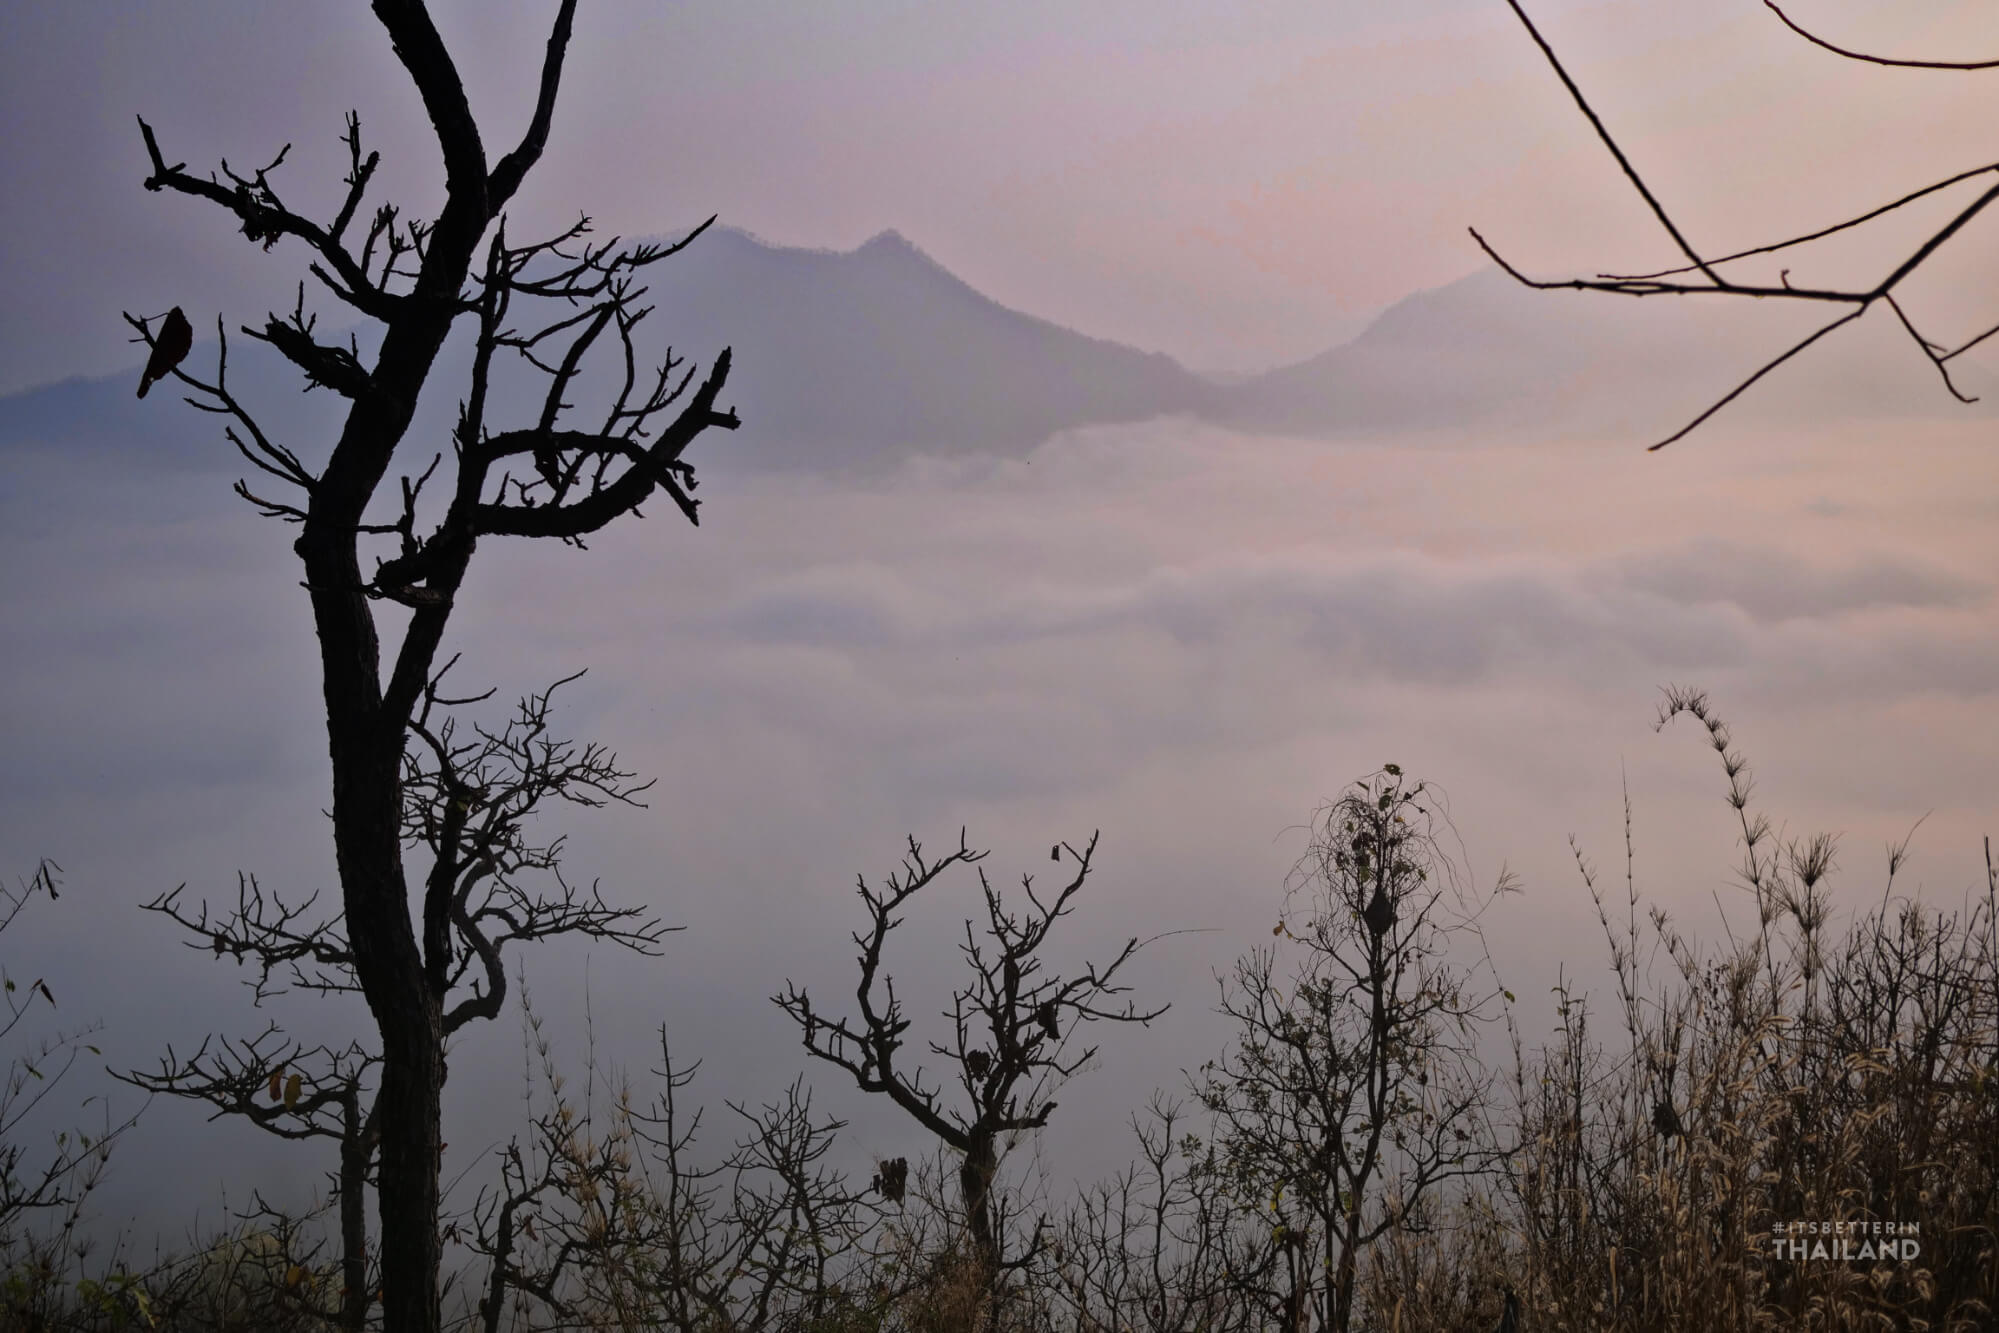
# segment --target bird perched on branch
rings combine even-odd
[[[144,398],[153,383],[164,378],[175,369],[188,354],[192,345],[192,329],[181,308],[176,306],[167,313],[155,340],[137,392],[137,397]]]

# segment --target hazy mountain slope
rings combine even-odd
[[[651,283],[661,312],[690,349],[731,344],[735,359],[729,392],[746,425],[726,449],[764,463],[847,464],[905,452],[1022,451],[1067,427],[1197,410],[1206,405],[1212,387],[1167,357],[1095,339],[1001,306],[960,281],[893,231],[846,253],[770,248],[739,232],[717,231],[657,269]]]
[[[1823,307],[1716,297],[1625,298],[1606,294],[1529,290],[1496,270],[1482,270],[1452,284],[1410,296],[1392,307],[1352,343],[1219,391],[1214,414],[1239,427],[1310,435],[1358,430],[1538,427],[1561,433],[1612,430],[1658,435],[1682,423],[1832,313]],[[1758,385],[1729,410],[1791,417],[1945,415],[1967,411],[1943,391],[1934,372],[1884,311],[1816,345]],[[1974,386],[1990,378],[1967,366],[1963,375]]]
[[[739,409],[742,430],[703,436],[692,459],[698,465],[844,470],[888,465],[909,454],[1023,453],[1068,427],[1190,413],[1244,431],[1330,436],[1354,432],[1520,430],[1654,439],[1684,422],[1826,314],[1819,307],[1710,298],[1630,298],[1527,290],[1493,269],[1399,301],[1354,340],[1303,362],[1225,385],[1194,375],[1168,357],[1092,338],[1002,306],[972,289],[892,231],[846,253],[771,247],[742,232],[716,229],[648,273],[655,312],[645,331],[704,368],[724,345],[735,350],[725,402]],[[222,420],[190,412],[160,394],[136,401],[137,362],[127,374],[53,384],[0,399],[0,446],[142,452],[148,466],[242,471],[245,465],[221,439]],[[1795,421],[1991,412],[1999,393],[1968,409],[1947,397],[1928,366],[1884,312],[1815,346],[1728,410]],[[336,429],[344,405],[328,393],[297,394],[297,374],[254,341],[233,338],[231,380],[271,431],[313,459]],[[447,345],[413,431],[445,449],[470,352],[463,335]],[[497,428],[533,417],[542,380],[504,372],[496,377],[491,420]],[[571,402],[600,402],[603,372],[574,386]],[[1967,364],[1960,381],[1977,394],[1992,378]],[[213,345],[198,346],[191,363],[210,374]]]

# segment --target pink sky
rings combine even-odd
[[[1517,24],[1497,0],[1425,0],[1391,7],[1315,3],[1026,3],[1004,6],[693,1],[595,4],[583,17],[551,152],[520,209],[548,221],[582,208],[627,234],[663,230],[710,213],[783,244],[846,248],[891,226],[995,299],[1088,332],[1171,353],[1197,368],[1248,370],[1304,358],[1341,340],[1368,311],[1479,265],[1464,228],[1474,222],[1538,271],[1645,262],[1670,253]],[[197,293],[227,309],[284,299],[291,277],[186,202],[143,195],[135,114],[146,114],[174,154],[259,164],[288,140],[287,198],[331,200],[340,115],[355,105],[385,158],[384,183],[420,208],[435,155],[414,97],[370,24],[334,11],[207,0],[168,8],[76,4],[10,17],[0,88],[12,134],[0,150],[5,234],[0,280],[19,294],[0,354],[0,389],[111,367],[129,359],[118,309],[163,307]],[[1748,0],[1537,5],[1549,34],[1693,238],[1727,247],[1822,223],[1981,160],[1990,81],[1861,67],[1810,49]],[[529,6],[441,5],[438,12],[489,124],[518,123],[542,36]],[[1974,52],[1999,43],[1958,5],[1815,0],[1797,12],[1845,40],[1911,52]]]

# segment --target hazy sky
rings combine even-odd
[[[1510,14],[1498,0],[1416,0],[1387,6],[1305,0],[1031,0],[1000,6],[889,0],[598,0],[581,15],[550,151],[516,210],[544,220],[587,210],[607,229],[648,233],[711,214],[784,244],[845,248],[892,226],[995,299],[1091,333],[1174,354],[1197,368],[1256,369],[1324,350],[1369,310],[1477,265],[1464,227],[1474,222],[1540,267],[1641,262],[1668,253]],[[194,201],[141,191],[145,160],[134,117],[147,116],[175,161],[253,166],[294,145],[278,185],[301,209],[332,215],[342,114],[358,108],[390,196],[431,205],[438,158],[418,102],[364,7],[194,0],[159,6],[85,1],[9,7],[0,44],[1,279],[12,300],[0,354],[0,390],[123,363],[121,310],[185,305],[244,312],[290,298],[294,265],[268,260]],[[1721,247],[1812,224],[1989,157],[1978,141],[1990,91],[1974,77],[1873,71],[1809,50],[1751,0],[1563,2],[1536,7],[1592,94],[1696,239]],[[509,142],[525,119],[547,5],[448,3],[437,7],[494,144]],[[1800,12],[1847,39],[1901,49],[1981,49],[1978,16],[1955,4],[1816,0]]]
[[[559,722],[661,779],[649,809],[576,820],[573,871],[689,927],[658,964],[591,958],[600,1032],[637,1068],[646,1031],[664,1018],[728,1096],[774,1093],[802,1058],[765,997],[787,977],[846,993],[854,876],[891,870],[906,833],[942,844],[966,824],[1000,882],[1043,866],[1048,843],[1103,829],[1100,892],[1076,918],[1073,947],[1100,956],[1131,933],[1195,927],[1148,954],[1133,980],[1179,1006],[1158,1032],[1113,1046],[1072,1109],[1102,1152],[1137,1094],[1213,1053],[1210,971],[1269,934],[1300,821],[1346,782],[1390,760],[1447,788],[1478,880],[1511,863],[1529,888],[1491,923],[1496,955],[1538,1000],[1557,967],[1603,967],[1566,838],[1619,874],[1628,776],[1641,885],[1708,939],[1736,859],[1720,768],[1695,735],[1649,732],[1660,684],[1705,686],[1757,766],[1772,816],[1794,833],[1844,830],[1845,904],[1879,894],[1880,847],[1930,812],[1906,885],[1951,904],[1975,882],[1999,767],[1990,743],[1999,654],[1992,590],[1999,476],[1987,420],[1949,420],[1947,407],[1845,425],[1737,416],[1658,456],[1628,438],[1375,434],[1334,440],[1249,437],[1173,419],[1071,431],[1008,463],[914,460],[869,481],[757,476],[710,502],[699,533],[664,519],[614,530],[585,553],[527,545],[482,549],[456,629],[474,675],[506,697],[589,665]],[[1405,3],[606,3],[584,5],[554,139],[519,211],[544,223],[586,207],[608,232],[653,233],[710,213],[779,243],[845,249],[890,226],[1004,304],[1210,369],[1261,369],[1325,351],[1369,312],[1479,266],[1463,227],[1474,222],[1538,271],[1593,270],[1671,258],[1516,23],[1496,0]],[[331,885],[312,631],[283,533],[230,498],[222,443],[211,471],[23,448],[4,460],[2,874],[62,860],[72,890],[6,938],[128,1064],[248,1019],[228,968],[179,950],[131,905],[174,884],[227,899],[240,869],[297,894]],[[341,112],[358,105],[389,195],[429,204],[437,150],[386,43],[362,6],[92,3],[14,7],[0,23],[2,390],[136,364],[117,311],[225,311],[238,324],[289,298],[300,256],[260,251],[191,200],[143,192],[142,112],[172,161],[256,166],[293,141],[279,190],[306,212],[331,213]],[[1551,34],[1694,238],[1724,248],[1823,223],[1996,155],[1980,138],[1999,79],[1867,70],[1804,48],[1751,0],[1541,5]],[[517,132],[548,4],[439,4],[494,146]],[[1953,4],[1799,4],[1843,39],[1916,52],[1999,52]],[[196,1204],[222,1161],[318,1165],[180,1108],[155,1108],[151,1143],[174,1142]],[[456,1111],[519,1086],[513,1014],[452,1056]],[[1991,289],[1988,266],[1956,256],[1915,297],[1951,334]],[[912,926],[909,984],[940,978],[970,882]],[[1801,274],[1871,273],[1894,234],[1796,261]],[[583,976],[576,952],[541,965],[536,994],[573,1019]],[[866,1147],[901,1145],[893,1120],[856,1126]],[[503,1101],[452,1144],[482,1149]]]

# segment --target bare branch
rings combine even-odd
[[[379,152],[370,152],[364,161],[361,152],[358,112],[350,110],[342,138],[350,153],[350,168],[345,180],[349,191],[334,221],[328,229],[328,236],[331,241],[338,242],[349,224],[379,163]]]
[[[1644,274],[1598,274],[1594,279],[1534,280],[1506,261],[1474,228],[1470,233],[1480,248],[1514,280],[1538,290],[1586,290],[1634,296],[1705,293],[1828,302],[1853,306],[1853,311],[1828,323],[1762,365],[1678,431],[1648,447],[1655,451],[1684,437],[1774,369],[1839,326],[1859,317],[1876,302],[1885,302],[1937,370],[1948,391],[1961,402],[1977,401],[1957,388],[1946,363],[1999,331],[1998,326],[1950,351],[1924,337],[1894,294],[1899,284],[1999,197],[1999,183],[1989,187],[1929,236],[1875,284],[1864,288],[1792,287],[1785,269],[1777,286],[1739,282],[1721,276],[1720,265],[1808,243],[1866,223],[1928,195],[1999,168],[1993,164],[1957,174],[1855,217],[1785,241],[1739,250],[1717,259],[1707,260],[1693,250],[1617,144],[1518,0],[1507,1],[1635,188],[1691,264]],[[1859,59],[1873,59],[1829,44],[1800,28],[1771,0],[1765,4],[1790,27],[1818,44]],[[1705,285],[1669,281],[1678,275],[1697,272],[1708,281]],[[1942,68],[1984,68],[1981,64],[1931,65]]]
[[[1846,58],[1883,66],[1940,70],[1971,71],[1999,68],[1999,60],[1973,61],[1942,61],[1883,57],[1861,52],[1837,45],[1803,27],[1791,18],[1772,0],[1764,0],[1765,5],[1786,27],[1812,44]]]
[[[1657,451],[1683,438],[1745,392],[1764,376],[1826,335],[1840,327],[1857,319],[1866,312],[1866,306],[1861,306],[1839,317],[1810,334],[1766,363],[1674,433],[1648,447],[1648,451]]]
[[[546,146],[576,6],[575,0],[563,0],[547,42],[535,108],[530,125],[519,144],[494,167],[488,188],[492,208],[501,206],[515,193],[526,174],[539,159]]]
[[[322,1045],[307,1048],[286,1036],[274,1021],[254,1037],[238,1041],[210,1038],[189,1056],[179,1056],[170,1046],[157,1072],[129,1071],[115,1077],[152,1092],[207,1102],[216,1109],[210,1119],[233,1114],[280,1138],[343,1138],[346,1109],[355,1104],[366,1076],[380,1061],[356,1045],[338,1049]]]
[[[1926,357],[1936,368],[1948,392],[1961,403],[1970,404],[1979,401],[1978,396],[1968,395],[1959,390],[1950,375],[1944,350],[1921,335],[1894,296],[1886,295],[1883,299],[1896,316],[1902,326]]]
[[[1648,205],[1662,226],[1696,269],[1719,287],[1721,280],[1685,238],[1656,197],[1637,172],[1518,0],[1506,0],[1511,7],[1628,179]]]
[[[232,213],[242,222],[244,234],[268,247],[279,237],[290,234],[306,241],[331,267],[339,282],[321,276],[352,305],[375,318],[390,319],[399,311],[401,298],[368,281],[363,265],[350,256],[334,234],[281,206],[260,171],[254,182],[239,179],[232,188],[217,181],[188,175],[184,163],[167,166],[152,127],[139,117],[139,124],[153,169],[143,184],[150,191],[167,189],[209,200]]]
[[[1718,285],[1667,282],[1652,276],[1601,276],[1592,278],[1532,279],[1502,257],[1475,227],[1467,230],[1483,251],[1511,277],[1523,285],[1539,290],[1565,290],[1594,291],[1639,297],[1670,294],[1685,295],[1726,295],[1760,297],[1778,297],[1848,304],[1863,304],[1877,297],[1880,293],[1821,288],[1804,288],[1786,285],[1772,286],[1740,283],[1724,280]]]
[[[622,440],[593,436],[593,444],[577,446],[627,457],[632,465],[618,477],[596,488],[584,500],[538,508],[482,502],[474,511],[475,531],[484,534],[574,538],[593,532],[643,502],[655,487],[665,490],[691,522],[698,522],[698,503],[689,497],[674,469],[684,449],[703,431],[711,427],[734,430],[741,424],[733,411],[714,411],[714,403],[727,377],[731,353],[725,348],[691,401],[651,448],[638,451]]]
[[[358,348],[351,342],[348,349],[319,343],[311,336],[316,319],[306,316],[303,305],[303,286],[301,282],[295,310],[283,322],[274,314],[268,315],[265,328],[261,331],[245,326],[242,332],[272,346],[306,373],[307,388],[326,387],[349,399],[357,399],[371,389],[371,379],[358,359]]]
[[[449,191],[454,200],[476,201],[483,212],[488,187],[484,149],[458,71],[422,0],[373,0],[372,10],[390,36],[396,54],[419,91],[444,156]]]
[[[156,913],[176,923],[189,937],[186,947],[252,964],[255,973],[246,981],[258,1003],[292,989],[324,993],[351,992],[360,989],[353,972],[353,956],[338,916],[323,920],[311,916],[319,896],[314,892],[295,904],[264,890],[256,876],[239,872],[237,905],[228,915],[212,917],[206,900],[192,911],[181,904],[185,884],[142,904],[142,910]]]
[[[1906,194],[1897,199],[1854,217],[1787,240],[1753,247],[1712,259],[1708,263],[1715,268],[1742,259],[1776,252],[1815,241],[1864,224],[1926,197],[1968,180],[1999,171],[1999,162],[1964,171]],[[1692,271],[1692,265],[1649,273],[1637,274],[1599,273],[1598,279],[1616,282],[1639,282],[1664,278]]]

